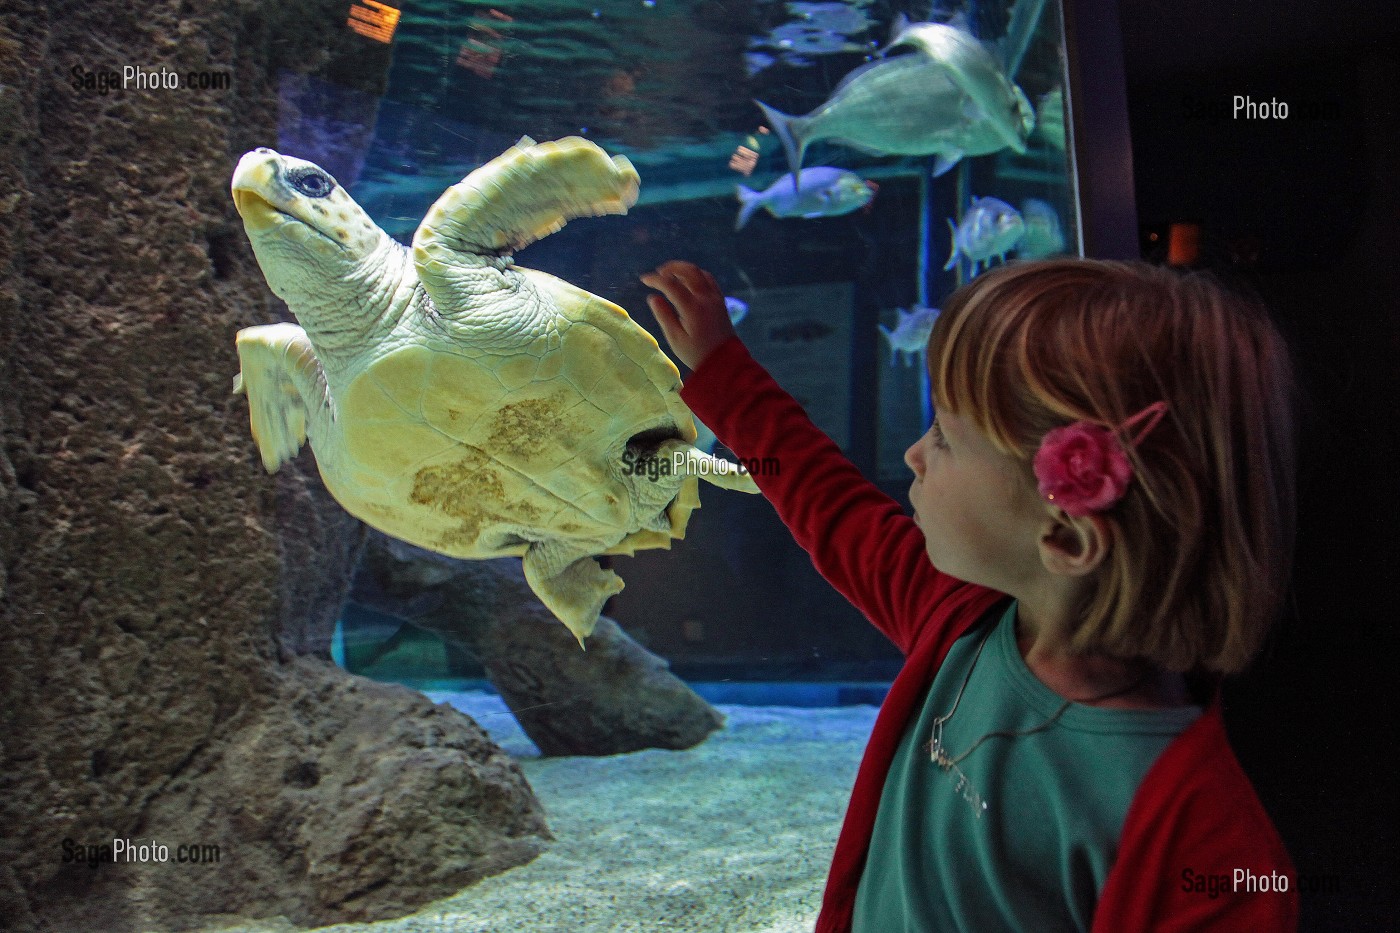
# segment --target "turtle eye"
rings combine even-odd
[[[330,194],[335,187],[336,183],[329,175],[316,168],[300,168],[289,173],[287,181],[301,193],[311,198],[321,198]]]

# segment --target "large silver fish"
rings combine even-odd
[[[801,186],[800,167],[806,147],[815,140],[828,139],[882,155],[938,155],[934,175],[943,174],[965,156],[985,155],[1008,147],[1022,154],[1035,123],[1035,113],[1021,89],[1007,79],[991,53],[972,35],[957,26],[920,22],[902,30],[887,51],[905,47],[908,52],[869,63],[848,74],[824,103],[805,116],[788,116],[756,100],[784,146],[791,169]]]

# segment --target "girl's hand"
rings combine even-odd
[[[730,319],[722,292],[711,274],[692,263],[674,260],[663,264],[654,272],[642,275],[641,280],[646,286],[659,290],[663,295],[648,295],[648,303],[674,353],[693,371],[707,355],[736,333]]]

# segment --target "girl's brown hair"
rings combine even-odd
[[[1122,500],[1101,514],[1111,528],[1112,546],[1083,605],[1072,640],[1075,649],[1148,659],[1171,671],[1237,672],[1247,666],[1281,607],[1292,556],[1295,484],[1294,389],[1290,352],[1260,303],[1227,291],[1209,276],[1132,263],[1062,259],[1012,264],[984,273],[950,297],[932,330],[928,355],[934,403],[975,424],[999,450],[1025,463],[1025,477],[1034,489],[1031,461],[1046,431],[1083,419],[1113,427],[1159,399],[1168,402],[1167,416],[1136,446],[1125,444],[1135,475]]]

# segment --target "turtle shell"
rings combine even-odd
[[[624,456],[630,443],[638,452],[669,437],[695,440],[694,420],[679,396],[680,374],[652,337],[616,305],[545,273],[516,267],[521,283],[555,312],[530,343],[508,350],[481,348],[448,334],[385,343],[335,396],[339,457],[321,470],[329,490],[352,514],[392,535],[451,556],[471,558],[523,555],[531,543],[565,538],[589,545],[592,553],[631,553],[638,548],[665,547],[683,535],[690,512],[700,503],[695,477],[627,475]]]

